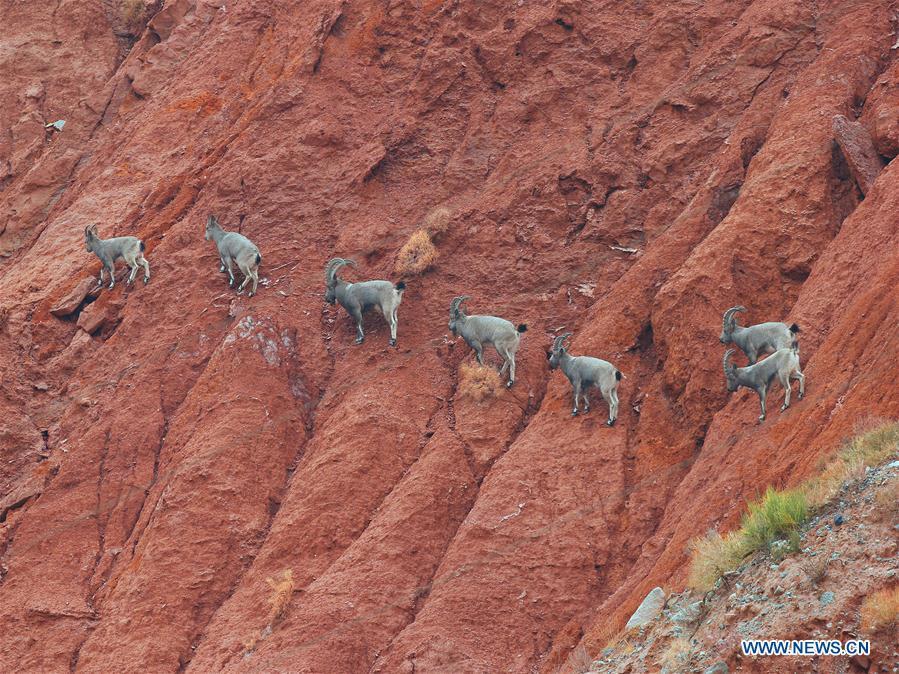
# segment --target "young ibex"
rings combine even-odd
[[[148,261],[144,258],[143,253],[145,246],[141,240],[132,236],[116,237],[104,240],[100,238],[97,232],[97,225],[93,224],[85,228],[85,243],[87,251],[92,252],[100,259],[102,264],[98,282],[98,287],[104,283],[104,272],[108,271],[110,275],[109,289],[113,288],[115,283],[115,262],[121,258],[128,264],[131,270],[127,283],[133,282],[139,266],[144,268],[144,281],[145,285],[150,279],[150,270]]]
[[[598,388],[609,407],[608,426],[612,426],[617,418],[619,403],[617,391],[622,375],[612,364],[604,360],[586,356],[571,356],[562,345],[573,333],[567,332],[554,339],[551,351],[547,352],[550,368],[554,370],[560,367],[572,385],[574,397],[573,417],[579,413],[578,400],[582,395],[584,402],[584,414],[589,413],[590,406],[586,391],[591,385]]]
[[[791,379],[799,379],[799,399],[804,397],[804,376],[800,369],[798,347],[798,342],[794,340],[789,348],[779,349],[772,355],[758,363],[741,368],[729,362],[730,357],[735,351],[729,348],[724,355],[723,364],[728,391],[735,392],[741,386],[754,390],[759,396],[761,409],[760,422],[766,419],[766,393],[773,379],[777,377],[785,390],[785,397],[781,412],[790,406],[791,388]]]
[[[209,215],[205,229],[205,241],[214,240],[220,257],[220,271],[229,273],[229,287],[233,287],[234,281],[234,275],[232,267],[232,260],[237,262],[239,268],[245,277],[237,292],[242,292],[248,281],[253,280],[252,290],[248,294],[249,298],[256,294],[258,283],[258,267],[262,259],[259,250],[248,238],[237,232],[229,232],[221,228],[214,215]]]
[[[745,307],[737,306],[729,309],[724,313],[723,322],[723,330],[718,340],[723,344],[733,343],[745,353],[749,360],[750,365],[755,363],[760,355],[770,354],[781,349],[789,349],[799,331],[799,326],[795,323],[789,326],[780,322],[768,322],[746,327],[739,326],[736,322],[736,313],[746,311]]]
[[[511,388],[515,380],[515,355],[519,346],[521,333],[527,330],[526,324],[520,324],[516,327],[510,322],[499,317],[478,315],[468,316],[461,310],[461,305],[469,296],[458,296],[452,300],[450,310],[450,320],[448,326],[455,337],[461,335],[467,344],[475,350],[478,363],[483,364],[483,345],[493,345],[499,355],[505,360],[500,372],[501,378],[508,369],[510,375],[506,387]]]
[[[373,307],[378,309],[388,323],[390,330],[389,346],[396,346],[398,320],[397,313],[406,285],[401,281],[397,284],[384,280],[372,280],[363,282],[349,283],[337,276],[337,271],[344,265],[356,267],[356,263],[349,259],[333,258],[327,264],[325,270],[326,288],[325,301],[332,305],[338,301],[355,321],[357,335],[354,343],[359,344],[364,341],[363,314],[366,310]]]

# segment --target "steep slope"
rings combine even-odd
[[[581,639],[590,650],[608,623],[621,622],[652,586],[682,578],[689,538],[736,521],[746,497],[767,485],[801,479],[864,415],[899,417],[899,392],[889,376],[898,354],[896,292],[899,270],[895,165],[887,166],[864,195],[853,176],[857,162],[834,142],[833,116],[857,119],[887,162],[898,150],[891,116],[899,76],[890,2],[547,3],[314,1],[297,6],[263,0],[175,0],[147,5],[146,21],[125,28],[118,4],[71,1],[54,10],[3,2],[2,79],[0,109],[14,131],[1,143],[0,396],[4,418],[0,496],[0,616],[3,670],[492,671],[554,670]],[[768,422],[757,427],[754,395],[725,393],[717,337],[722,310],[739,302],[750,308],[746,320],[788,319],[800,323],[808,396],[781,415],[773,391]],[[394,278],[395,254],[429,211],[442,204],[454,213],[432,271],[407,279],[397,350],[389,348],[381,317],[366,319],[367,341],[356,347],[347,315],[323,303],[322,267],[335,254],[358,261],[348,278]],[[466,346],[446,338],[448,300],[464,291],[473,309],[527,322],[516,387],[480,405],[455,393]],[[574,350],[609,358],[625,373],[618,426],[603,427],[604,406],[582,419],[568,417],[569,384],[546,367],[544,348],[560,327],[575,331]],[[99,267],[83,247],[83,227],[97,221],[101,235],[135,234],[145,239],[152,283],[87,295],[81,283]],[[202,231],[207,214],[253,238],[263,253],[261,293],[252,299],[229,292]],[[290,569],[293,583],[283,610],[272,614],[272,584]],[[49,138],[39,125],[56,117],[68,119],[64,132]],[[43,40],[79,57],[48,57]],[[28,43],[30,60],[11,63]]]
[[[887,672],[899,666],[896,623],[873,624],[864,618],[878,593],[895,586],[898,541],[894,528],[899,509],[899,462],[895,461],[867,470],[860,479],[850,480],[834,501],[800,530],[798,550],[784,555],[756,554],[706,593],[679,592],[670,595],[660,616],[641,628],[621,635],[591,663],[581,662],[580,670],[606,674],[656,672],[666,673],[719,671],[748,672],[786,671],[861,672]],[[743,655],[741,640],[772,638],[787,640],[869,640],[869,655],[773,656]]]

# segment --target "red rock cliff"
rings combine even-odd
[[[893,3],[869,1],[553,2],[174,0],[146,4],[89,2],[25,3],[1,0],[0,10],[0,403],[0,671],[145,671],[472,672],[553,670],[580,639],[592,649],[604,625],[620,623],[652,586],[682,586],[689,538],[736,522],[747,496],[804,477],[866,416],[897,417],[899,239],[897,174],[899,77]],[[780,388],[771,393],[767,422],[759,427],[754,393],[726,394],[721,371],[720,313],[744,303],[748,322],[783,319],[800,323],[807,397],[779,415]],[[442,204],[453,213],[432,271],[409,278],[395,350],[379,317],[367,319],[368,341],[356,347],[348,316],[323,303],[323,264],[335,254],[358,261],[348,278],[392,277],[397,252],[430,210]],[[473,309],[526,322],[516,387],[481,405],[456,395],[459,364],[470,355],[445,340],[449,299],[465,292]],[[612,359],[624,373],[618,426],[604,428],[604,404],[586,417],[570,419],[568,381],[547,367],[543,350],[560,326],[575,332],[573,351]],[[93,222],[103,236],[134,234],[146,241],[153,281],[85,297],[81,282],[100,267],[83,245],[83,228]],[[261,293],[250,299],[228,291],[202,227],[212,212],[256,241],[263,253]],[[271,626],[272,585],[292,572],[283,611]],[[57,118],[67,122],[61,134],[44,131]]]

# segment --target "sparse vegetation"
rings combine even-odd
[[[804,495],[797,490],[778,491],[770,487],[761,500],[748,503],[748,512],[744,515],[740,529],[722,536],[714,530],[692,544],[693,560],[688,581],[691,587],[703,591],[709,590],[722,575],[737,568],[744,558],[780,538],[792,536],[809,515]]]
[[[285,569],[278,578],[267,578],[266,581],[273,591],[269,600],[270,606],[265,625],[258,635],[253,635],[244,642],[244,651],[245,655],[254,651],[261,640],[271,634],[274,626],[283,616],[290,602],[295,587],[291,569]]]
[[[748,503],[748,512],[743,518],[741,532],[744,541],[743,545],[747,553],[767,547],[773,541],[787,536],[808,519],[809,510],[805,494],[798,489],[780,491],[769,487],[760,501]]]
[[[578,645],[569,655],[566,662],[568,670],[576,674],[585,674],[590,671],[592,663],[592,659],[586,649],[583,645]]]
[[[828,558],[821,556],[812,557],[802,562],[801,567],[809,581],[813,586],[817,586],[826,578],[828,563]]]
[[[740,528],[723,536],[714,531],[692,542],[692,558],[688,581],[691,587],[700,591],[710,590],[721,576],[737,568],[749,554],[768,547],[773,541],[784,538],[790,541],[788,549],[799,550],[799,527],[818,509],[836,495],[847,481],[865,476],[866,467],[880,464],[895,454],[899,448],[899,422],[886,422],[866,430],[846,443],[833,461],[827,464],[820,475],[805,481],[795,488],[786,490],[776,490],[769,487],[761,500],[749,503]]]
[[[601,626],[591,633],[589,644],[595,650],[601,650],[612,647],[621,641],[625,636],[623,629],[623,623],[604,622]]]
[[[495,396],[497,392],[503,388],[498,372],[492,367],[476,364],[461,363],[459,371],[458,395],[467,397],[479,402]]]
[[[405,275],[419,274],[429,269],[436,261],[439,256],[433,240],[447,231],[451,220],[452,212],[447,207],[441,206],[431,210],[423,219],[420,228],[413,233],[398,254],[395,269],[398,273]]]
[[[897,453],[899,449],[899,422],[885,422],[865,430],[845,444],[834,459],[825,466],[820,475],[805,482],[802,487],[807,496],[810,506],[818,508],[835,496],[847,481],[864,477],[866,467],[878,465]]]
[[[145,0],[120,0],[120,10],[122,19],[130,25],[136,24],[143,19],[146,11],[146,5]]]
[[[689,639],[684,637],[673,638],[662,657],[660,663],[664,670],[678,672],[688,670],[692,656],[692,646]]]
[[[268,578],[267,582],[272,589],[271,606],[267,621],[267,626],[272,627],[284,614],[292,596],[294,588],[294,581],[292,575],[292,570],[286,569],[278,579]]]
[[[691,542],[692,560],[688,578],[688,586],[701,591],[706,591],[712,588],[717,580],[726,573],[737,568],[746,554],[740,537],[734,532],[726,536],[721,536],[716,530],[711,530],[703,537],[695,539]]]
[[[884,627],[899,627],[899,584],[875,592],[864,599],[861,608],[861,629],[866,632],[875,632]]]
[[[434,263],[438,256],[436,248],[432,242],[431,237],[425,229],[420,229],[412,234],[410,238],[400,251],[395,266],[396,271],[403,275],[419,274],[430,268]]]
[[[879,515],[882,519],[892,521],[899,518],[899,480],[893,479],[876,492],[874,498],[875,506]]]
[[[433,209],[428,213],[422,221],[422,228],[432,237],[436,237],[444,233],[448,230],[451,219],[452,213],[448,207],[441,206]]]

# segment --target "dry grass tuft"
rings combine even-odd
[[[889,422],[874,426],[872,421],[863,426],[864,431],[844,444],[835,458],[826,465],[820,475],[805,482],[802,487],[806,494],[810,505],[816,508],[820,507],[831,499],[840,491],[845,483],[864,477],[866,468],[880,464],[899,452],[899,423]]]
[[[664,670],[675,672],[686,671],[690,664],[692,657],[692,646],[690,640],[684,637],[677,637],[672,640],[662,657],[660,663]]]
[[[146,5],[145,0],[120,0],[120,11],[122,19],[129,24],[135,24],[143,19],[146,11]]]
[[[882,487],[875,493],[874,500],[876,512],[879,518],[883,521],[892,521],[899,518],[899,479],[893,479]]]
[[[695,539],[691,542],[692,559],[688,577],[688,586],[703,592],[711,589],[720,577],[739,566],[746,553],[741,538],[733,532],[725,536],[721,536],[717,531],[711,530],[703,537]]]
[[[259,641],[259,637],[255,636],[251,636],[244,644],[244,655],[247,655],[255,651]]]
[[[439,236],[447,231],[451,222],[452,214],[451,210],[444,206],[433,208],[422,220],[422,228],[433,237]]]
[[[810,558],[802,562],[801,567],[809,581],[813,586],[817,586],[826,578],[828,563],[828,559],[823,556],[819,556]]]
[[[624,637],[623,626],[612,622],[604,622],[602,626],[592,631],[589,636],[589,640],[587,643],[592,649],[601,651],[618,643]]]
[[[292,575],[292,570],[286,569],[278,579],[268,578],[267,581],[273,591],[270,601],[271,605],[267,620],[267,626],[272,627],[283,615],[292,597],[294,586],[294,581]]]
[[[866,632],[875,632],[882,628],[899,626],[899,585],[882,589],[866,597],[861,606],[861,628]]]
[[[587,674],[590,670],[593,661],[583,644],[574,648],[567,658],[566,663],[567,669],[575,674]]]
[[[501,380],[497,371],[491,367],[475,364],[461,363],[459,370],[458,394],[472,399],[478,402],[494,397],[503,387]]]
[[[410,238],[400,251],[395,266],[395,270],[402,275],[420,274],[432,266],[438,257],[438,253],[427,231],[422,228],[412,234]]]
[[[244,642],[244,655],[247,656],[255,650],[259,643],[272,633],[274,626],[284,615],[292,597],[295,585],[291,569],[285,569],[278,578],[267,578],[266,581],[273,591],[269,600],[270,608],[265,625],[258,635],[251,636]]]

